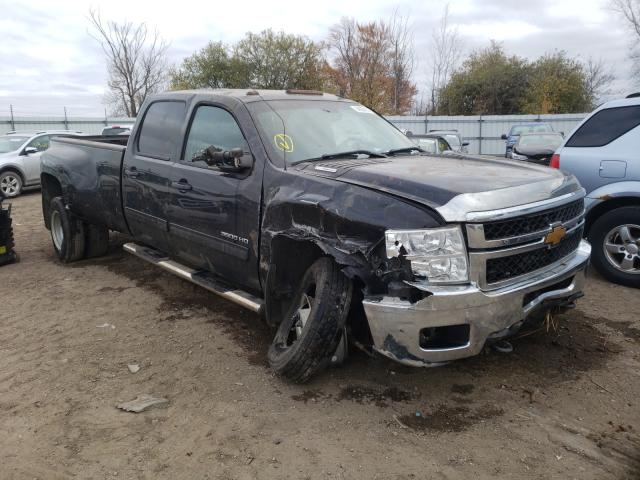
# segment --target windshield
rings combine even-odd
[[[5,153],[12,152],[18,150],[23,143],[31,137],[23,136],[7,135],[5,136],[0,136],[0,154]]]
[[[560,135],[554,134],[543,134],[541,135],[525,135],[521,136],[519,140],[518,145],[522,147],[543,146],[547,146],[554,149],[560,146],[564,138]]]
[[[461,144],[460,140],[458,136],[454,134],[443,134],[444,138],[446,139],[450,146],[455,147],[459,147]]]
[[[437,147],[437,143],[435,138],[420,138],[416,139],[416,144],[421,148],[427,152],[430,153],[438,153]]]
[[[274,101],[252,103],[248,105],[264,143],[276,158],[283,158],[287,165],[328,155],[357,150],[367,150],[374,153],[380,153],[395,149],[400,149],[415,146],[412,141],[381,117],[366,107],[349,102],[313,100],[280,100]]]
[[[511,135],[520,135],[526,133],[536,133],[553,132],[551,125],[545,124],[536,124],[534,125],[523,125],[513,126],[511,130]]]

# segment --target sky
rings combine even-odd
[[[433,30],[439,21],[446,2],[431,0],[327,0],[311,3],[289,0],[245,0],[240,2],[183,0],[179,2],[58,0],[54,2],[37,0],[0,0],[0,116],[7,115],[11,103],[16,115],[61,115],[65,106],[70,116],[104,116],[107,75],[104,55],[97,41],[92,37],[88,17],[89,8],[98,8],[104,20],[144,22],[151,28],[156,28],[170,44],[168,55],[170,64],[176,64],[211,41],[236,42],[248,31],[258,32],[267,28],[303,35],[317,41],[324,40],[330,27],[344,17],[352,17],[362,22],[389,18],[395,10],[409,18],[415,41],[417,62],[414,75],[418,88],[426,88],[429,52]],[[466,54],[489,44],[491,39],[501,42],[507,53],[533,59],[548,52],[564,49],[571,57],[603,59],[616,77],[611,96],[624,96],[634,88],[629,78],[630,66],[627,58],[630,37],[621,19],[608,8],[608,0],[539,0],[533,1],[497,0],[450,0],[450,22],[458,29]]]

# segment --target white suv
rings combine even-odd
[[[49,147],[50,139],[55,136],[77,134],[81,132],[61,131],[16,132],[11,132],[0,136],[0,191],[9,198],[18,196],[25,187],[36,186],[40,185],[40,154]]]
[[[592,263],[601,274],[611,281],[630,286],[640,287],[640,95],[635,94],[623,99],[609,102],[599,107],[576,128],[552,157],[551,166],[567,171],[575,175],[587,192],[585,200],[586,212],[586,234],[592,245]]]

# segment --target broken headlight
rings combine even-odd
[[[426,278],[430,283],[458,283],[467,282],[469,278],[467,255],[462,232],[460,226],[442,228],[418,230],[389,230],[385,231],[387,257],[391,258],[401,256],[410,261],[412,270],[415,275]]]

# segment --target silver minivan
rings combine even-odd
[[[80,133],[79,132],[61,131],[17,132],[11,132],[0,136],[0,191],[9,198],[18,196],[25,187],[36,186],[40,184],[40,154],[47,149],[51,138],[59,135]]]
[[[568,137],[552,157],[551,166],[574,174],[586,190],[586,234],[592,245],[592,263],[603,276],[611,281],[628,286],[640,287],[640,96],[634,95],[626,98],[605,103],[588,116]]]

